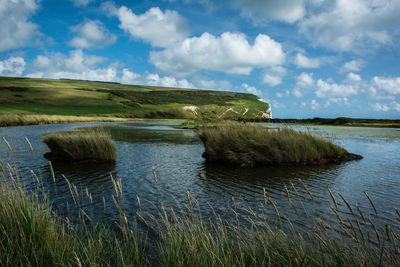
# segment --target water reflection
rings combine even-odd
[[[328,186],[338,199],[339,207],[344,216],[349,215],[345,203],[339,198],[338,192],[353,205],[357,204],[367,217],[374,217],[380,225],[390,224],[394,227],[400,227],[394,208],[399,208],[400,172],[400,131],[392,129],[325,127],[300,128],[326,137],[343,146],[351,152],[363,155],[363,160],[334,165],[312,166],[273,166],[250,169],[244,169],[218,165],[206,164],[201,155],[205,150],[195,131],[189,130],[179,130],[169,127],[180,122],[136,122],[132,123],[94,123],[0,128],[0,135],[5,136],[14,149],[11,153],[4,144],[0,144],[0,158],[11,163],[19,169],[26,188],[35,188],[36,184],[29,173],[32,168],[49,191],[55,207],[62,213],[67,211],[67,202],[71,211],[73,203],[69,185],[63,175],[82,192],[80,196],[82,208],[89,210],[93,216],[109,222],[119,217],[112,198],[114,188],[110,176],[121,180],[123,195],[123,204],[128,216],[134,217],[137,212],[143,211],[153,214],[158,214],[161,203],[165,206],[182,208],[187,202],[187,190],[199,202],[203,218],[208,219],[215,217],[214,212],[229,220],[235,220],[235,215],[230,208],[235,207],[243,217],[249,214],[244,210],[250,208],[261,218],[266,214],[272,221],[277,219],[276,212],[270,203],[267,210],[261,205],[265,202],[264,187],[267,198],[272,199],[280,211],[281,220],[285,215],[301,229],[305,229],[311,225],[310,221],[321,219],[333,224],[336,220],[330,208],[333,204],[327,189]],[[41,134],[52,131],[67,130],[79,127],[102,127],[109,131],[115,141],[118,155],[116,164],[105,164],[97,165],[85,164],[53,163],[56,179],[54,184],[47,160],[42,155],[50,150],[41,140]],[[375,213],[363,191],[367,191],[375,204],[378,214]],[[34,148],[33,152],[28,149],[24,136],[28,136]],[[155,183],[152,170],[155,166],[158,183]],[[313,193],[314,201],[308,193],[307,188]],[[303,181],[307,189],[300,183],[299,178]],[[86,187],[91,199],[85,193]],[[103,198],[107,205],[104,210]],[[142,200],[139,208],[138,198]]]

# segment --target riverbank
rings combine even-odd
[[[376,119],[366,119],[352,118],[341,117],[332,119],[326,118],[301,119],[267,119],[268,122],[288,124],[301,124],[322,125],[340,126],[359,127],[366,127],[389,128],[400,128],[400,120]]]
[[[130,121],[133,119],[114,117],[90,116],[64,116],[60,115],[26,114],[5,114],[0,116],[0,127],[15,126],[39,125],[46,124],[63,124],[70,123],[93,122],[121,122]],[[140,120],[139,118],[134,120]]]

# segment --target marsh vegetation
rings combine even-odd
[[[209,126],[204,126],[199,128],[199,135],[204,144],[205,148],[204,157],[211,162],[218,162],[237,165],[244,167],[251,167],[259,165],[297,165],[318,164],[332,162],[341,162],[361,158],[361,156],[349,153],[343,148],[329,141],[316,136],[309,132],[300,132],[289,128],[271,129],[250,123],[227,122]]]
[[[98,130],[87,129],[79,131],[58,132],[50,133],[44,136],[43,141],[50,148],[51,152],[45,154],[46,157],[54,161],[67,161],[90,162],[116,162],[116,149],[109,133],[105,131],[97,129]]]

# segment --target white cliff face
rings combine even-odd
[[[262,112],[261,118],[266,119],[272,119],[272,112],[270,104],[268,108],[265,112]]]
[[[184,105],[183,110],[187,111],[191,111],[193,114],[197,116],[199,114],[197,113],[198,107],[194,106],[185,106]]]

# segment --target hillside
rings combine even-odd
[[[270,109],[268,104],[260,101],[257,96],[251,94],[206,90],[184,89],[160,87],[131,85],[125,85],[117,83],[84,81],[60,79],[47,79],[0,77],[0,114],[38,114],[84,116],[106,116],[136,118],[169,118],[192,119],[196,118],[261,120],[270,117]]]

